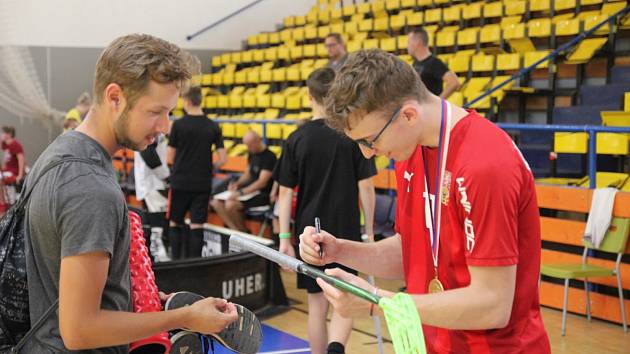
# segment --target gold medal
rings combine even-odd
[[[428,293],[439,293],[444,291],[444,288],[442,284],[436,276],[436,277],[432,279],[429,283],[428,288]]]

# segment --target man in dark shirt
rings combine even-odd
[[[422,28],[409,32],[408,41],[408,52],[413,58],[413,63],[412,65],[429,91],[436,95],[446,99],[453,93],[459,89],[461,85],[456,74],[447,67],[441,60],[432,54],[429,48],[429,40],[428,33]]]
[[[276,163],[276,156],[267,147],[257,133],[249,130],[243,138],[243,143],[247,146],[249,154],[248,159],[248,167],[236,182],[230,184],[227,190],[231,192],[228,200],[223,200],[215,198],[211,202],[212,206],[227,227],[237,230],[248,232],[243,215],[243,210],[255,207],[270,205],[269,195],[273,184],[272,178],[272,172]]]
[[[331,33],[326,36],[325,41],[325,46],[327,50],[329,59],[327,66],[328,67],[334,70],[337,70],[343,65],[347,58],[348,54],[345,47],[345,44],[342,37],[340,33]]]
[[[200,87],[191,87],[183,97],[186,116],[174,122],[170,135],[168,153],[168,160],[173,162],[171,174],[171,187],[169,217],[170,222],[169,237],[172,258],[177,259],[185,257],[200,257],[203,245],[203,225],[207,220],[209,198],[212,187],[213,157],[213,144],[217,151],[219,159],[214,167],[218,168],[226,162],[226,156],[221,131],[219,126],[204,115],[201,106],[203,98]],[[183,230],[185,214],[190,211],[191,224],[189,237],[185,238]]]
[[[359,200],[364,211],[365,219],[365,232],[373,241],[373,221],[375,197],[374,186],[371,177],[377,173],[373,158],[369,160],[364,158],[357,144],[328,127],[325,123],[325,114],[323,103],[336,74],[328,67],[314,71],[307,80],[310,103],[313,110],[313,119],[302,126],[288,137],[280,160],[274,174],[274,179],[281,185],[278,199],[280,226],[280,251],[294,257],[296,253],[291,243],[290,223],[293,188],[298,186],[298,193],[295,220],[295,230],[299,233],[307,226],[313,226],[315,216],[320,218],[322,230],[336,230],[336,234],[355,241],[361,241]],[[298,274],[298,288],[307,290],[308,294],[309,317],[308,334],[312,353],[326,353],[333,354],[342,353],[352,328],[352,320],[343,318],[334,310],[328,334],[326,330],[326,320],[329,304],[315,280],[303,275]],[[356,272],[337,264],[326,266],[331,268],[340,267],[356,274]]]

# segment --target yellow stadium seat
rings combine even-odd
[[[575,9],[576,5],[576,0],[555,0],[554,3],[554,9],[556,12],[566,10],[571,10]]]
[[[284,94],[282,93],[273,93],[275,94],[271,94],[271,107],[276,108],[285,108],[286,104],[286,99]]]
[[[397,10],[401,8],[401,1],[399,0],[386,0],[385,2],[385,6],[388,11],[390,11]]]
[[[291,38],[296,41],[303,41],[305,37],[305,28],[303,27],[298,27],[293,29]]]
[[[269,44],[274,45],[276,45],[280,43],[280,33],[278,32],[274,32],[269,34]]]
[[[630,112],[630,92],[626,92],[624,95],[624,111],[626,112]]]
[[[588,133],[576,133],[562,132],[554,133],[554,152],[559,153],[572,153],[583,154],[587,153],[588,149]]]
[[[618,12],[624,8],[628,5],[626,1],[621,1],[619,2],[609,2],[602,5],[601,10],[601,14],[607,16],[611,16]]]
[[[528,30],[528,36],[536,38],[545,38],[551,36],[551,20],[548,18],[541,18],[537,19],[530,20],[527,24]]]
[[[544,50],[540,51],[528,52],[524,54],[524,66],[527,67],[531,66],[539,60],[545,57],[549,54],[549,50]],[[549,67],[549,61],[546,61],[537,66],[538,69],[547,68]]]
[[[401,0],[401,7],[404,8],[412,8],[416,6],[417,4],[417,0]]]
[[[307,58],[317,57],[317,49],[316,45],[312,44],[308,44],[303,46],[303,56]]]
[[[317,18],[319,23],[324,24],[329,23],[331,20],[331,11],[329,10],[323,10],[318,13],[318,17]]]
[[[463,91],[464,96],[468,101],[480,95],[481,92],[483,92],[487,85],[490,83],[491,79],[490,77],[473,77],[467,82],[465,87]]]
[[[223,65],[230,64],[231,60],[231,53],[225,53],[221,55],[221,64]]]
[[[424,24],[424,13],[422,12],[411,12],[413,13],[409,13],[406,17],[406,21],[408,26],[418,26]]]
[[[438,59],[439,59],[444,63],[448,63],[451,58],[455,56],[455,54],[453,53],[445,53],[443,54],[439,54],[437,55]]]
[[[221,66],[221,57],[219,56],[214,56],[213,58],[212,56],[211,64],[213,67],[217,67]]]
[[[351,16],[355,14],[356,12],[356,6],[354,5],[347,5],[342,8],[343,17],[344,16]]]
[[[530,11],[533,12],[549,12],[551,7],[551,1],[549,0],[530,0]]]
[[[476,45],[478,40],[479,32],[480,31],[479,27],[471,27],[464,29],[457,32],[457,45],[459,46]]]
[[[265,51],[262,49],[255,49],[257,50],[253,50],[253,61],[256,62],[262,62],[264,61]]]
[[[318,37],[318,28],[313,25],[309,25],[304,27],[304,37],[306,40],[319,38]]]
[[[469,20],[476,19],[481,17],[481,11],[483,3],[484,2],[476,2],[468,5],[467,5],[463,11],[463,17],[465,20]]]
[[[356,13],[359,14],[366,14],[370,12],[371,12],[371,4],[366,2],[367,3],[360,3],[356,5]]]
[[[217,73],[212,75],[212,85],[219,86],[223,84],[223,73],[221,72]]]
[[[326,37],[331,31],[330,26],[321,26],[317,28],[317,36],[322,39]]]
[[[246,68],[235,73],[235,84],[243,84],[247,83],[247,75],[250,70],[247,68]]]
[[[241,52],[234,52],[230,54],[230,62],[233,63],[237,64],[241,63]]]
[[[461,18],[462,6],[452,6],[445,8],[443,11],[443,19],[445,23],[457,22],[461,20]]]
[[[257,34],[253,34],[255,35],[250,35],[247,39],[247,43],[249,46],[253,46],[258,45],[258,38]]]
[[[495,56],[493,55],[478,54],[472,56],[472,65],[471,67],[473,72],[493,72],[495,65]]]
[[[286,73],[287,69],[283,67],[281,68],[273,69],[272,72],[272,81],[275,82],[282,82],[286,80]]]
[[[374,25],[373,30],[379,32],[383,32],[388,31],[389,27],[389,17],[385,16],[385,17],[376,18],[374,21]]]
[[[433,5],[433,0],[417,0],[417,6],[422,7],[428,7]]]
[[[219,95],[217,98],[217,107],[220,108],[229,108],[229,96],[225,95]]]
[[[587,31],[591,29],[603,21],[604,21],[609,17],[606,15],[596,15],[598,16],[593,16],[589,17],[584,20],[584,31]],[[610,25],[611,24],[607,23],[602,26],[596,31],[595,30],[595,35],[604,35],[609,33],[610,29]]]
[[[558,21],[555,25],[555,36],[573,36],[578,34],[580,29],[580,20],[576,18],[575,19],[571,19]]]
[[[523,15],[526,11],[526,1],[522,0],[518,1],[505,1],[504,3],[505,11],[505,15],[508,16],[519,15]]]
[[[582,41],[575,48],[567,57],[566,63],[573,64],[580,64],[588,62],[592,59],[595,53],[604,46],[604,44],[608,41],[608,37],[598,37],[596,38],[589,38]]]
[[[361,41],[356,41],[352,40],[352,41],[347,42],[346,47],[347,45],[347,51],[351,53],[354,52],[361,50],[362,46],[362,45]]]
[[[262,32],[264,33],[258,33],[258,44],[268,44],[269,42],[269,33]]]
[[[629,149],[629,145],[628,134],[618,133],[598,133],[596,140],[597,150],[596,148],[597,154],[622,155],[628,155]]]
[[[386,38],[381,40],[380,41],[380,48],[385,51],[389,52],[393,52],[397,50],[396,43],[396,38]]]
[[[448,66],[453,72],[458,73],[465,73],[469,71],[470,65],[470,56],[464,55],[457,55],[457,54],[452,58],[450,60]]]
[[[397,47],[399,49],[407,49],[408,45],[408,35],[401,35],[396,37]]]
[[[271,95],[267,94],[259,94],[261,95],[257,95],[257,107],[263,108],[270,107],[271,107]]]
[[[591,5],[601,4],[604,1],[602,0],[580,0],[580,3],[582,6]]]
[[[286,42],[292,39],[292,30],[288,28],[287,28],[279,32],[281,42],[282,41],[285,42]]]
[[[486,44],[487,43],[500,43],[501,37],[501,29],[500,25],[496,24],[491,24],[482,27],[480,31],[479,39],[480,43]]]
[[[495,2],[483,4],[483,8],[482,10],[484,19],[502,17],[503,15],[503,4],[500,0]]]
[[[213,109],[217,107],[218,100],[217,96],[206,96],[204,100],[204,108]]]
[[[231,123],[220,123],[220,125],[223,137],[233,138],[236,134],[235,133],[236,127],[235,129],[235,124]]]
[[[397,14],[399,15],[394,15],[390,17],[390,26],[392,30],[399,30],[405,26],[406,22],[406,17],[405,15]]]
[[[400,55],[399,58],[404,61],[411,65],[413,62],[413,57],[412,59],[411,55],[405,54],[404,55]]]
[[[379,48],[379,40],[377,39],[369,39],[364,41],[363,42],[363,49],[374,49]]]
[[[235,75],[234,72],[227,72],[223,74],[223,84],[227,85],[231,85],[234,84]]]
[[[495,97],[499,98],[498,102],[499,101],[503,98],[504,94],[504,91],[509,89],[514,86],[515,81],[510,81],[510,82],[501,87],[500,89],[491,94],[494,98]],[[505,75],[501,75],[499,76],[495,76],[492,81],[489,87],[494,87],[502,83],[511,77],[506,75]]]
[[[289,16],[284,18],[283,23],[285,27],[291,27],[295,26],[295,16]]]
[[[344,24],[343,22],[341,23],[331,24],[330,27],[330,32],[333,33],[340,33],[340,34],[344,32]]]
[[[290,95],[286,97],[285,104],[286,109],[291,110],[297,110],[301,108],[302,106],[302,96],[298,94],[293,94],[295,95]]]
[[[450,28],[447,27],[440,31],[436,33],[436,46],[441,48],[446,47],[451,47],[455,45],[455,41],[457,33],[456,31]]]
[[[449,102],[457,106],[461,106],[460,107],[464,105],[464,98],[462,93],[460,92],[454,92],[448,99]]]
[[[303,57],[303,46],[296,46],[290,48],[290,54],[291,58],[295,60]]]
[[[498,55],[496,60],[497,66],[497,70],[502,71],[513,71],[521,69],[521,56],[517,53],[503,53]]]
[[[345,22],[344,27],[344,31],[346,35],[349,35],[357,33],[359,30],[359,25],[357,22],[351,21],[349,22]]]
[[[374,19],[370,18],[371,19],[364,19],[359,22],[359,28],[358,26],[359,31],[365,32],[369,32],[373,30],[374,26]]]
[[[274,61],[278,59],[278,48],[276,47],[271,47],[264,50],[265,56],[265,60],[268,61]]]
[[[439,23],[442,19],[442,10],[441,8],[438,8],[434,9],[430,9],[425,11],[424,23],[426,24],[430,24]]]
[[[371,9],[372,13],[381,13],[386,11],[386,6],[385,1],[381,0],[376,0],[371,3]]]

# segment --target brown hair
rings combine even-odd
[[[192,87],[191,87],[183,94],[183,98],[189,101],[193,106],[197,107],[201,105],[203,98],[202,91],[200,87],[196,86]]]
[[[325,105],[327,113],[327,123],[333,128],[340,131],[350,128],[349,123],[350,117],[355,114],[361,117],[375,111],[383,111],[390,114],[402,105],[405,100],[414,99],[421,103],[425,101],[428,95],[427,90],[414,69],[409,65],[394,55],[378,49],[371,49],[358,51],[350,55],[343,67],[338,72],[325,100]]]
[[[94,96],[97,103],[102,103],[105,88],[112,83],[118,84],[122,88],[130,108],[135,102],[145,91],[151,80],[162,84],[169,83],[176,83],[180,88],[191,77],[189,69],[183,58],[181,49],[175,45],[164,40],[145,34],[132,34],[115,39],[102,53],[97,63],[94,84]]]
[[[308,89],[309,93],[317,103],[322,104],[324,103],[324,100],[327,95],[330,88],[335,77],[335,70],[328,68],[321,68],[312,72],[309,76],[306,82]]]
[[[16,132],[14,127],[10,126],[3,126],[2,129],[3,132],[7,134],[11,135],[12,138],[16,138],[15,137]]]
[[[79,97],[77,100],[77,105],[91,105],[91,98],[88,92],[83,92]]]
[[[344,41],[342,36],[340,33],[332,32],[327,35],[326,38],[331,38],[329,37],[335,38],[336,42],[340,44],[344,44]]]
[[[428,46],[429,44],[429,38],[428,33],[424,28],[420,27],[413,30],[409,33],[412,37],[417,38],[421,40],[424,46]]]

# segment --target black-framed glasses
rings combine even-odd
[[[402,108],[402,107],[396,110],[392,115],[388,121],[384,126],[374,138],[370,140],[365,139],[365,138],[354,140],[358,144],[370,149],[374,149],[373,145],[380,136],[381,136],[388,126],[390,126],[393,121],[397,118]]]

